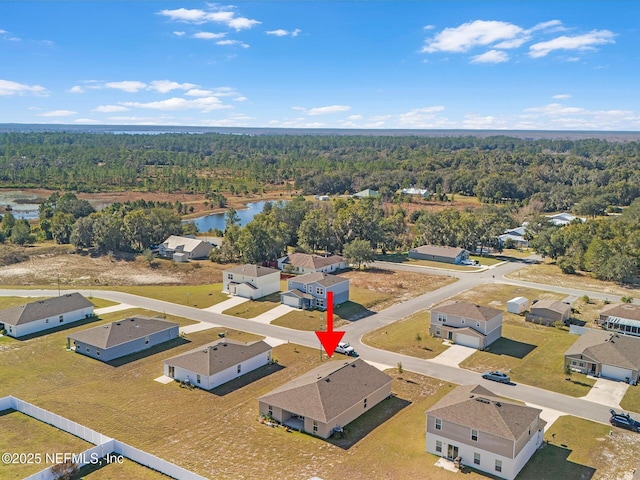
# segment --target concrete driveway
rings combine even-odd
[[[121,304],[95,309],[94,312],[96,315],[100,315],[130,309],[135,308],[134,306],[126,304],[121,303]]]
[[[224,311],[246,302],[250,300],[249,299],[237,296],[233,296],[227,300],[201,310],[205,311],[209,311],[208,312],[221,314]]]
[[[280,305],[264,313],[248,320],[259,323],[270,324],[274,320],[292,311],[298,310],[296,308],[285,305]]]
[[[454,367],[458,367],[459,364],[474,353],[478,351],[476,349],[460,345],[452,345],[442,353],[428,361],[432,362]]]
[[[610,379],[599,378],[586,396],[582,397],[584,399],[596,403],[620,409],[620,402],[626,393],[629,386],[629,384],[620,381],[608,380]]]

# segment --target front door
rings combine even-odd
[[[172,378],[174,378],[175,374],[175,367],[173,366],[169,366],[168,369],[168,376]]]
[[[448,331],[448,340],[453,340],[453,333],[452,331]]]
[[[458,447],[449,444],[448,447],[448,453],[447,458],[452,459],[454,459],[458,457]]]

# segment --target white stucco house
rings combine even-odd
[[[262,266],[247,264],[228,269],[223,271],[223,287],[222,292],[225,293],[251,299],[256,299],[280,291],[280,270]]]

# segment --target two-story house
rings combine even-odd
[[[228,269],[223,271],[223,287],[222,292],[229,294],[251,299],[256,299],[280,291],[280,271],[272,268],[261,266],[247,264]]]
[[[458,344],[482,350],[501,337],[503,317],[503,312],[497,309],[465,302],[456,301],[452,303],[446,303],[431,309],[430,332],[434,336],[446,339]]]
[[[316,308],[325,309],[327,305],[327,292],[333,292],[334,306],[349,301],[349,279],[335,275],[332,275],[320,272],[305,274],[288,280],[288,291],[281,294],[281,303],[287,305],[298,308],[309,309]]]
[[[543,442],[546,422],[540,418],[541,410],[512,402],[499,397],[483,386],[458,386],[429,409],[426,418],[426,452],[451,459],[459,458],[461,463],[501,478],[513,480]]]

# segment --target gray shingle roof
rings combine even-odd
[[[69,335],[71,339],[103,349],[109,348],[137,339],[153,334],[178,327],[178,324],[164,320],[139,316],[130,317],[103,325],[91,328]]]
[[[599,315],[604,315],[621,318],[633,320],[640,320],[640,306],[632,304],[613,304],[605,306],[601,311]]]
[[[345,282],[349,282],[349,279],[335,275],[328,274],[321,272],[312,272],[290,279],[292,281],[299,283],[307,284],[312,283],[317,283],[325,287],[329,287],[337,284]]]
[[[0,311],[0,322],[9,325],[19,325],[28,323],[47,318],[63,315],[67,313],[86,308],[93,307],[93,304],[79,293],[76,292],[44,300],[33,302],[23,305]]]
[[[613,332],[588,329],[565,353],[565,355],[584,355],[602,364],[611,365],[636,370],[640,370],[640,338],[626,335],[619,335]]]
[[[259,398],[261,402],[325,423],[336,417],[374,392],[391,383],[393,379],[384,373],[360,359],[348,362],[331,361],[314,369],[286,384]]]
[[[246,275],[253,277],[260,277],[271,274],[275,273],[279,273],[279,270],[267,267],[249,264],[237,266],[224,271],[223,273],[234,273]]]
[[[431,309],[432,314],[435,312],[449,314],[468,319],[480,321],[488,321],[503,313],[501,310],[496,309],[489,307],[472,304],[467,302],[456,301],[451,303],[446,303]]]
[[[216,341],[174,357],[164,361],[166,365],[179,367],[194,373],[209,376],[227,369],[256,356],[270,351],[272,347],[264,341],[257,341],[249,344],[229,339],[221,339]]]
[[[530,306],[530,312],[534,313],[536,309],[547,309],[559,313],[564,314],[571,311],[571,306],[568,304],[553,300],[543,299]]]
[[[316,255],[301,253],[294,253],[287,256],[287,258],[284,262],[285,264],[289,264],[297,267],[317,269],[336,264],[338,264],[345,261],[344,257],[336,255],[332,255],[328,257],[324,257]]]
[[[445,420],[465,427],[492,434],[515,441],[523,434],[540,414],[542,410],[517,404],[500,397],[482,386],[476,385],[474,386],[460,386],[456,388],[431,407],[427,412],[431,416]],[[538,429],[546,424],[542,419],[538,419]]]
[[[465,251],[465,249],[457,247],[444,246],[430,245],[425,245],[414,248],[410,250],[421,254],[439,256],[444,257],[451,258],[455,259],[459,254]]]

